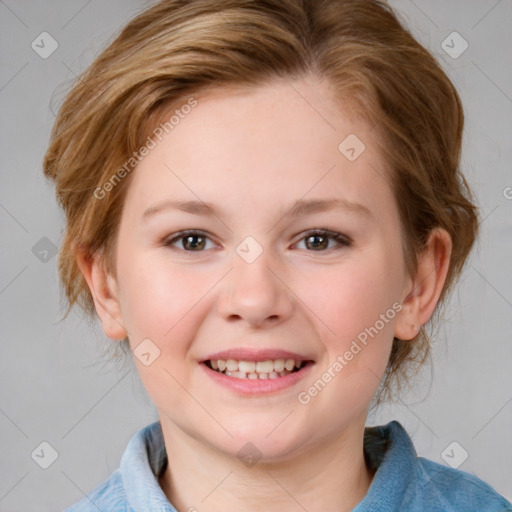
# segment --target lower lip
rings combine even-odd
[[[274,393],[293,386],[309,373],[312,363],[308,361],[300,370],[278,378],[272,379],[254,379],[230,377],[224,374],[211,369],[204,363],[199,364],[210,378],[221,385],[235,391],[248,395],[257,395]]]

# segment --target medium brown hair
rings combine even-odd
[[[44,162],[44,174],[55,183],[57,197],[66,214],[66,229],[59,255],[59,275],[69,304],[64,319],[76,303],[91,317],[96,316],[91,293],[75,260],[76,250],[103,255],[107,269],[115,275],[114,250],[124,199],[136,161],[130,159],[146,142],[149,130],[171,107],[212,86],[262,85],[278,77],[289,79],[311,74],[326,79],[339,99],[349,100],[359,115],[378,129],[400,217],[404,256],[408,273],[413,276],[430,231],[437,226],[445,229],[452,239],[452,253],[447,277],[435,314],[461,271],[478,233],[478,214],[471,191],[459,167],[463,127],[463,110],[457,91],[434,57],[416,41],[387,3],[375,0],[163,0],[136,16],[78,79],[59,110]],[[394,340],[382,389],[391,391],[390,381],[407,381],[408,371],[424,362],[429,352],[430,338],[423,327],[413,341]],[[100,200],[95,192],[123,169],[123,176]]]

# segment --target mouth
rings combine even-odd
[[[232,349],[209,355],[207,359],[199,360],[200,365],[212,381],[236,393],[248,396],[266,395],[286,390],[291,389],[308,374],[316,362],[312,359],[292,352],[270,349]]]
[[[203,362],[207,367],[216,372],[232,378],[241,379],[257,380],[278,379],[293,373],[299,372],[309,361],[298,360],[290,358],[284,359],[249,360],[223,359],[210,359]]]

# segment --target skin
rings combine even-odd
[[[399,215],[373,130],[333,99],[328,84],[310,75],[294,82],[276,81],[257,88],[219,88],[195,96],[199,104],[144,159],[135,170],[125,201],[116,250],[116,278],[106,273],[99,257],[87,259],[78,253],[77,260],[88,283],[106,335],[119,341],[128,335],[133,350],[147,337],[160,349],[160,356],[148,367],[135,358],[140,377],[158,410],[170,465],[158,482],[177,510],[298,510],[349,511],[366,495],[373,476],[363,460],[363,434],[368,407],[386,367],[394,336],[411,341],[435,309],[447,274],[451,246],[449,235],[441,229],[433,231],[415,276],[407,276],[402,251]],[[277,348],[306,355],[315,362],[307,375],[294,386],[269,395],[245,396],[215,384],[198,362],[216,351],[237,348]],[[296,396],[317,381],[359,333],[376,322],[397,301],[403,308],[307,405],[300,404]],[[301,199],[341,198],[362,204],[370,210],[368,217],[345,209],[294,216],[284,214],[294,201]],[[206,217],[167,208],[143,221],[143,211],[167,199],[199,200],[218,206],[219,216]],[[208,237],[204,249],[185,251],[182,238],[171,247],[165,244],[178,230],[199,229]],[[350,236],[353,244],[344,247],[329,237],[328,248],[316,248],[309,243],[307,230],[328,229]],[[348,134],[355,134],[367,147],[352,163],[337,148]],[[264,252],[250,264],[235,252],[246,236],[253,236]],[[263,458],[255,465],[247,468],[235,455],[248,441],[255,445]]]

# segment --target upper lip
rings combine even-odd
[[[296,361],[307,361],[312,360],[312,358],[289,351],[274,349],[261,349],[239,348],[235,348],[213,353],[200,361],[201,362],[212,360],[226,360],[230,359],[242,361],[259,361],[283,359],[292,359]]]

